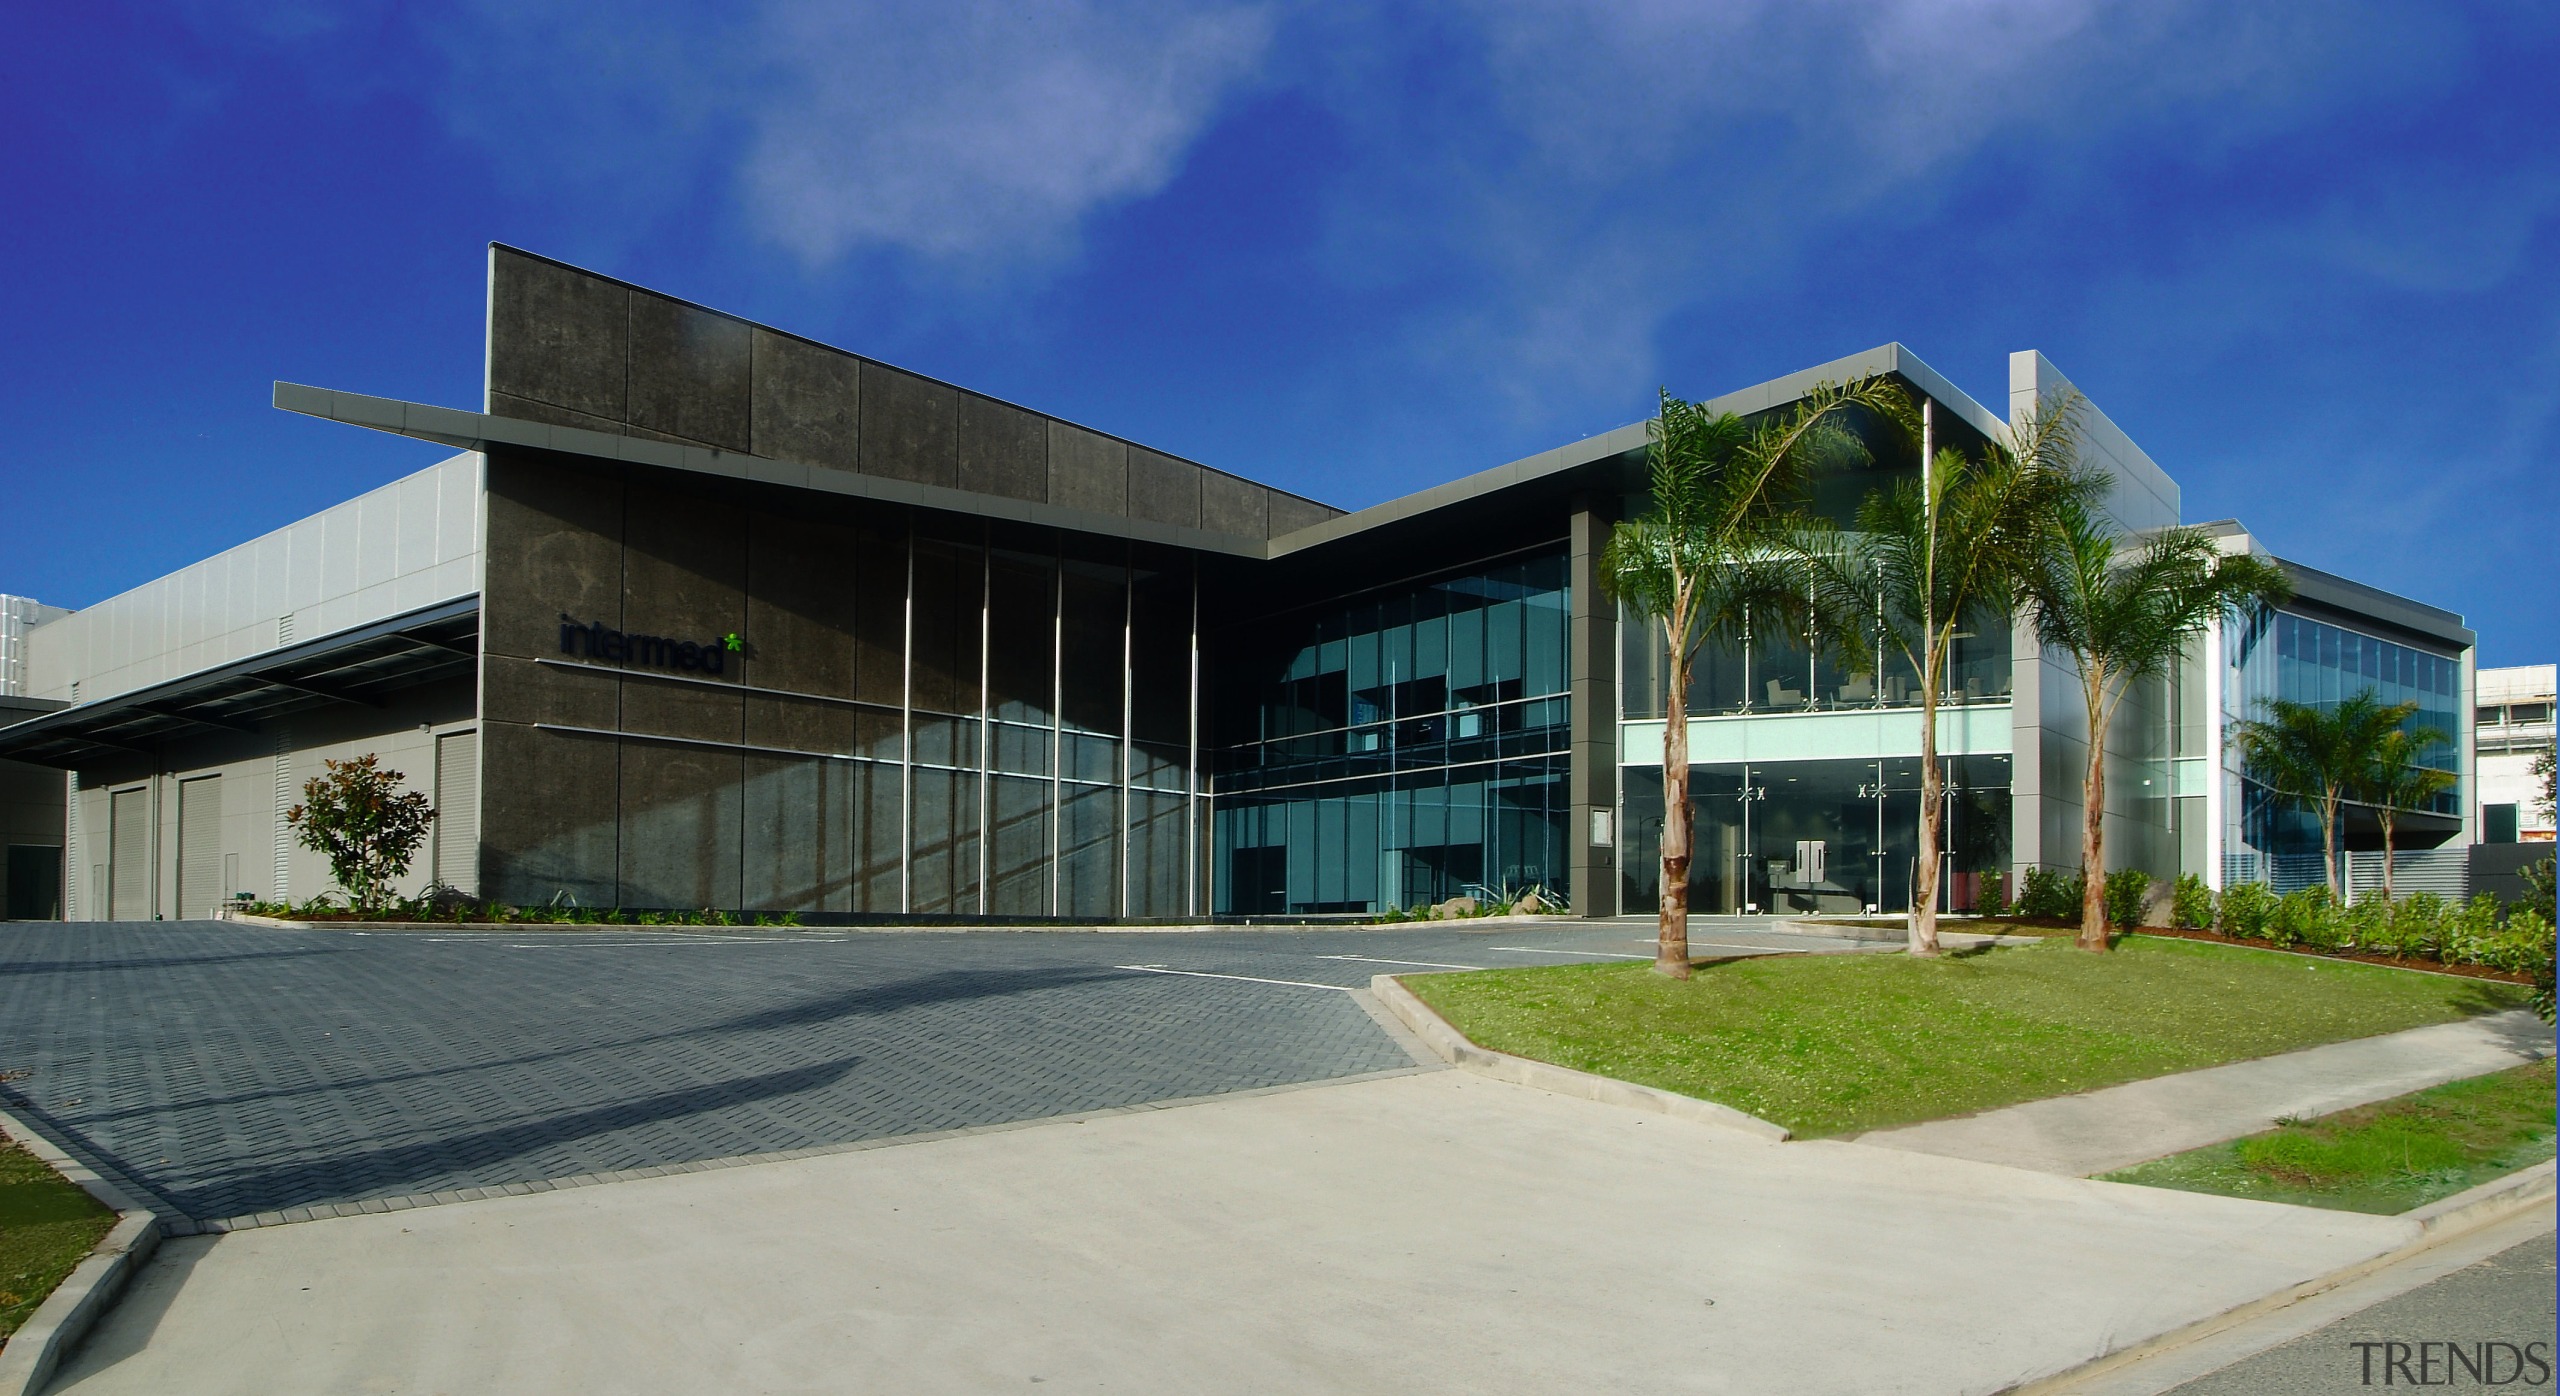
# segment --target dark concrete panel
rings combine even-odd
[[[1135,447],[1129,452],[1127,513],[1129,517],[1186,527],[1200,526],[1202,468],[1142,447]]]
[[[541,665],[527,659],[492,654],[484,659],[483,714],[491,721],[527,724],[540,723],[612,730],[619,722],[621,679],[616,675]]]
[[[747,451],[750,444],[751,338],[748,323],[653,294],[637,293],[632,297],[629,360],[629,420],[639,428],[725,449]]]
[[[859,468],[860,359],[757,327],[752,336],[752,451],[774,459],[847,470]]]
[[[855,563],[857,534],[850,524],[757,510],[749,516],[744,681],[760,686],[846,698],[854,696]]]
[[[862,422],[860,468],[861,473],[947,487],[957,486],[958,391],[951,387],[865,360],[861,369]]]
[[[1204,471],[1201,480],[1201,527],[1214,532],[1256,539],[1266,539],[1271,534],[1269,510],[1272,492],[1258,484],[1213,471]]]
[[[490,653],[531,657],[557,654],[560,615],[617,627],[621,625],[623,484],[613,474],[564,463],[556,458],[494,451],[488,459],[483,611],[485,642]]]
[[[508,904],[542,904],[563,893],[588,906],[613,906],[617,896],[617,761],[615,740],[539,731],[513,723],[490,721],[481,727],[485,790],[480,831],[483,894]]]
[[[857,710],[843,705],[751,693],[745,696],[745,741],[751,745],[823,754],[851,754],[857,746]]]
[[[625,423],[563,408],[547,403],[493,391],[489,395],[488,409],[491,414],[527,421],[575,427],[611,434],[624,434],[628,431]]]
[[[959,398],[959,436],[958,487],[972,492],[1031,501],[1046,500],[1049,486],[1047,418],[970,393]]]
[[[626,491],[623,626],[625,632],[717,646],[728,633],[745,633],[746,520],[744,510],[723,500],[662,485],[635,483]],[[635,680],[625,685],[622,726],[627,730],[732,742],[741,740],[742,707],[736,692],[692,683]],[[695,672],[689,676],[735,682],[738,674],[725,655],[721,676]]]
[[[1126,516],[1130,453],[1126,443],[1061,422],[1049,423],[1050,503],[1117,516]]]
[[[736,908],[741,904],[742,756],[736,751],[628,739],[620,744],[620,889],[622,904],[635,907]]]
[[[626,389],[631,293],[626,286],[498,248],[492,255],[487,389],[614,420],[628,418]]]
[[[1337,516],[1341,511],[1274,490],[1269,495],[1269,536],[1276,538],[1298,529],[1308,527]]]

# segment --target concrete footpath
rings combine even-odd
[[[1026,1388],[1170,1391],[1992,1393],[2398,1247],[2418,1230],[2411,1222],[2089,1182],[1857,1144],[1775,1142],[1448,1071],[1429,1071],[597,1187],[169,1241],[65,1374],[66,1392],[969,1392]]]
[[[1943,1120],[1867,1133],[1857,1143],[2083,1177],[2265,1130],[2278,1118],[2321,1115],[2551,1056],[2552,1031],[2531,1014],[2518,1011],[2351,1041]]]

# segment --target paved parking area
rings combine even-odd
[[[1382,971],[1648,958],[1650,926],[1630,922],[1551,929],[1095,933],[615,932],[293,932],[210,923],[12,924],[0,928],[0,1092],[42,1129],[183,1216],[203,1222],[289,1217],[299,1209],[809,1148],[1414,1067],[1350,991]],[[1806,937],[1702,920],[1694,935],[1700,955],[1805,947]]]

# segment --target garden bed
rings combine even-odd
[[[2554,1066],[2549,1060],[2444,1085],[2314,1119],[2280,1122],[2276,1129],[2101,1175],[2104,1180],[2367,1213],[2397,1214],[2450,1196],[2554,1157]]]
[[[1690,981],[1673,981],[1638,963],[1406,976],[1405,985],[1479,1046],[1707,1099],[1784,1125],[1800,1136],[1837,1135],[1946,1117],[2523,1006],[2526,992],[2506,982],[2417,974],[2323,957],[2262,955],[2185,939],[2133,937],[2109,955],[2087,955],[2059,939],[1920,959],[1897,955],[1805,955],[1699,963]]]
[[[2369,964],[2430,973],[2529,985],[2535,981],[2532,974],[2469,963],[2449,963],[2433,958],[2399,956],[2351,948],[2322,949],[2306,946],[2280,946],[2261,939],[2245,939],[2214,931],[2180,927],[2144,927],[2132,934],[2147,937],[2162,937],[2209,942],[2265,951]]]

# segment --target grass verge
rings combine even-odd
[[[1686,983],[1653,974],[1647,965],[1570,966],[1407,977],[1404,984],[1481,1046],[1712,1100],[1778,1122],[1804,1137],[1837,1135],[1961,1114],[2520,1006],[2526,993],[2513,986],[2177,940],[2135,938],[2102,956],[2079,951],[2064,939],[1917,960],[1900,954],[1800,955],[1702,963]]]
[[[2106,1180],[2367,1213],[2396,1215],[2554,1157],[2554,1065],[2547,1061],[2444,1085],[2315,1119],[2282,1123],[2272,1131],[2186,1152],[2101,1176]]]
[[[38,1158],[13,1143],[0,1143],[0,1343],[12,1336],[70,1271],[87,1256],[114,1224],[116,1215]]]

